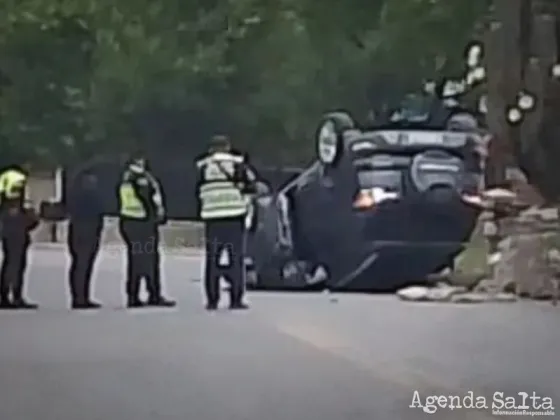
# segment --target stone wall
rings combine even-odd
[[[546,299],[555,297],[555,277],[557,273],[557,264],[559,228],[559,217],[557,208],[532,208],[522,212],[517,216],[503,221],[502,229],[504,237],[498,244],[498,252],[494,260],[493,275],[487,282],[486,288],[495,288],[500,291],[511,291],[522,297],[527,297],[535,299]]]
[[[484,236],[488,239],[487,272],[486,277],[471,284],[458,284],[451,273],[434,287],[414,287],[401,290],[397,294],[401,299],[415,301],[464,302],[515,301],[518,297],[534,299],[552,299],[554,304],[558,301],[560,286],[560,218],[558,208],[545,208],[537,206],[528,206],[519,200],[519,194],[505,190],[495,189],[483,193],[480,202],[470,201],[474,205],[479,205],[483,211],[481,216]]]

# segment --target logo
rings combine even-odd
[[[409,407],[420,409],[425,413],[430,414],[434,414],[439,410],[451,410],[451,411],[464,409],[487,410],[491,410],[493,416],[555,416],[555,409],[551,397],[540,396],[535,392],[530,393],[524,392],[519,392],[516,394],[507,394],[500,391],[494,392],[491,398],[480,395],[475,395],[473,391],[469,391],[464,395],[433,395],[422,398],[419,391],[415,390]]]

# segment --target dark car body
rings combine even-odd
[[[248,235],[247,282],[249,287],[280,289],[302,289],[325,287],[334,290],[390,292],[407,285],[423,283],[428,275],[446,267],[461,252],[475,225],[478,211],[462,201],[461,194],[476,192],[481,176],[480,156],[476,153],[479,140],[477,133],[451,131],[426,124],[412,125],[386,124],[366,130],[358,130],[335,118],[328,120],[337,136],[329,138],[326,130],[323,153],[318,143],[319,159],[308,167],[305,171],[274,194],[264,194],[254,199],[255,212]],[[331,146],[337,148],[336,155],[329,150]]]

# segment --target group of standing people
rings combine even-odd
[[[119,213],[119,231],[127,247],[126,294],[126,304],[128,308],[136,308],[145,306],[174,307],[176,302],[163,297],[161,293],[159,242],[159,226],[165,222],[165,209],[160,185],[147,168],[145,159],[141,157],[131,159],[122,175],[118,189]],[[69,220],[68,243],[71,259],[69,279],[72,309],[98,309],[101,305],[91,299],[91,278],[100,243],[105,207],[95,175],[85,172],[74,184],[68,197],[67,208]],[[142,279],[145,279],[149,298],[145,303],[139,297]]]
[[[206,310],[217,310],[220,297],[220,280],[223,276],[230,284],[230,309],[248,309],[243,299],[245,287],[244,252],[245,218],[249,208],[249,197],[254,193],[256,178],[244,157],[233,152],[228,137],[215,136],[207,153],[196,161],[197,173],[197,198],[200,219],[205,223],[206,249],[205,280]],[[127,249],[126,302],[127,308],[151,307],[174,307],[176,302],[163,296],[160,271],[160,238],[159,227],[167,221],[164,192],[159,181],[150,171],[143,156],[135,156],[129,161],[118,186],[119,215],[119,230]],[[0,283],[0,309],[34,309],[38,306],[24,298],[24,280],[31,231],[38,225],[39,218],[32,208],[26,205],[25,196],[28,175],[24,169],[14,165],[4,171],[0,176],[0,219],[3,256]],[[99,250],[105,207],[95,175],[85,171],[72,185],[66,204],[69,225],[67,242],[71,259],[68,276],[71,309],[99,309],[102,305],[91,298],[91,280],[96,258]],[[147,301],[140,300],[141,279],[146,279]]]

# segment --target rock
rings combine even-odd
[[[397,292],[397,296],[402,300],[411,301],[420,301],[443,302],[449,301],[453,295],[466,292],[468,290],[464,287],[456,286],[450,286],[441,282],[437,287],[429,288],[431,287],[425,287],[415,286],[402,289]]]
[[[495,188],[493,189],[487,190],[482,193],[483,198],[490,200],[501,201],[512,201],[516,198],[516,194],[509,190],[501,188]]]
[[[489,301],[492,302],[505,302],[503,303],[510,302],[514,302],[518,301],[518,297],[513,293],[496,293],[498,294],[493,294],[489,295]]]
[[[494,215],[492,211],[487,210],[483,210],[485,211],[482,211],[479,217],[479,223],[483,223],[486,221],[492,220],[494,219]]]
[[[467,290],[472,288],[478,284],[487,274],[479,269],[476,269],[471,272],[457,272],[453,273],[450,277],[450,284],[453,286],[461,287]]]
[[[504,238],[499,241],[497,246],[498,250],[503,252],[506,251],[510,250],[512,247],[512,239],[511,237],[507,237],[505,238]]]
[[[478,293],[486,293],[490,294],[503,293],[515,293],[516,287],[514,279],[510,277],[511,278],[501,279],[501,281],[497,281],[494,279],[483,279],[473,288],[473,292]]]
[[[451,297],[451,303],[484,303],[490,301],[490,295],[483,293],[462,293],[460,294],[456,294]]]
[[[484,209],[489,207],[490,206],[488,202],[478,195],[463,194],[462,197],[463,201],[468,204],[477,207]]]
[[[415,286],[402,289],[397,292],[397,296],[402,300],[406,301],[425,302],[442,302],[465,303],[503,302],[516,302],[517,296],[512,293],[505,293],[501,292],[495,293],[475,292],[469,293],[465,287],[444,285],[441,286],[432,288]]]
[[[502,253],[500,252],[495,252],[493,253],[488,255],[487,262],[488,265],[492,267],[496,266],[500,261],[502,258]]]
[[[498,234],[498,227],[495,221],[491,220],[488,220],[484,222],[483,227],[483,233],[484,237],[492,237]]]
[[[548,251],[547,256],[548,260],[548,264],[550,272],[550,274],[554,279],[557,283],[560,276],[560,252],[557,248],[553,248]]]
[[[521,218],[527,219],[532,217],[540,219],[544,221],[554,221],[558,220],[559,216],[557,208],[541,208],[534,206],[526,210],[522,211],[519,215],[520,219]]]
[[[510,185],[512,190],[516,195],[519,201],[532,205],[536,205],[540,206],[544,203],[544,199],[535,187],[529,184],[527,177],[520,168],[515,167],[511,167],[506,170],[506,178]]]
[[[560,250],[553,248],[548,251],[548,258],[551,263],[560,263]]]
[[[496,292],[514,292],[516,283],[515,270],[515,260],[517,257],[517,251],[514,247],[513,241],[511,237],[507,237],[498,243],[498,252],[490,256],[488,261],[489,265],[492,269],[492,278],[488,278],[483,280],[475,287],[474,291],[483,293]]]
[[[427,301],[428,294],[429,288],[427,287],[416,286],[413,286],[398,290],[396,294],[401,300],[410,301]]]
[[[496,291],[497,290],[497,286],[496,282],[492,279],[483,279],[474,287],[472,291],[475,293],[492,293]]]
[[[448,285],[450,277],[452,274],[452,270],[449,268],[445,268],[439,272],[428,275],[427,280],[428,284],[437,286],[438,287],[441,285]]]
[[[510,263],[511,271],[516,287],[518,295],[535,299],[546,299],[551,298],[554,294],[552,284],[550,280],[551,274],[548,265],[547,258],[547,252],[543,234],[535,233],[533,234],[522,234],[514,237],[515,241],[513,247],[514,254]]]
[[[512,182],[514,181],[527,183],[528,181],[527,177],[526,176],[520,168],[514,167],[509,167],[507,168],[506,169],[506,180]]]
[[[499,236],[505,236],[498,244],[496,252],[488,256],[488,264],[491,269],[491,277],[478,284],[473,290],[478,293],[491,293],[514,292],[520,296],[538,299],[551,298],[554,294],[553,282],[550,280],[555,271],[554,266],[560,267],[560,251],[550,251],[557,245],[558,233],[557,234],[558,212],[557,208],[541,208],[533,206],[520,212],[515,216],[511,215],[500,220],[499,229]]]
[[[427,296],[427,301],[441,302],[445,302],[449,301],[452,297],[457,294],[466,292],[468,290],[464,287],[458,286],[446,286],[444,287],[439,287],[428,289]]]

